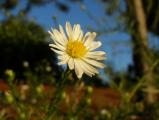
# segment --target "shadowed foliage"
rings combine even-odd
[[[49,49],[47,39],[48,41],[47,34],[43,29],[43,28],[34,22],[25,20],[23,19],[12,17],[7,20],[1,22],[0,27],[0,52],[1,50],[0,55],[1,59],[0,60],[0,66],[1,66],[0,70],[1,72],[0,73],[6,69],[13,69],[20,73],[24,70],[23,63],[25,61],[27,61],[32,70],[34,68],[44,59],[49,62],[54,69],[54,72],[58,72],[59,71],[57,66],[56,63],[56,58],[52,51]]]

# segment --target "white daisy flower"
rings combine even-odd
[[[49,33],[54,42],[53,44],[49,44],[49,45],[54,52],[58,54],[59,64],[58,62],[59,65],[68,64],[69,69],[72,70],[74,69],[76,74],[78,78],[81,78],[83,74],[84,73],[91,77],[92,77],[92,75],[98,74],[98,72],[97,68],[104,68],[105,65],[97,60],[104,60],[105,58],[105,52],[101,51],[93,51],[96,49],[101,46],[101,42],[97,41],[94,41],[96,34],[95,32],[88,32],[84,35],[82,30],[81,29],[79,24],[75,24],[72,29],[72,27],[69,22],[66,22],[66,35],[65,33],[62,26],[60,24],[59,26],[59,30],[55,29],[52,29]]]

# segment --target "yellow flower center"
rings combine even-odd
[[[77,40],[75,41],[69,40],[67,44],[66,52],[72,57],[75,58],[80,58],[84,56],[87,52],[88,50],[87,49],[82,42]]]

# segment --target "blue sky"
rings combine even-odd
[[[73,4],[68,1],[70,0],[58,0],[66,4],[70,7],[70,11],[67,13],[65,13],[61,11],[56,7],[54,3],[48,4],[44,6],[34,6],[30,12],[28,16],[28,18],[37,22],[44,27],[46,31],[50,30],[51,27],[56,27],[52,18],[53,16],[57,16],[56,17],[58,24],[62,24],[64,26],[66,21],[70,21],[72,25],[76,23],[79,23],[86,33],[90,28],[92,28],[96,31],[97,30],[109,30],[113,28],[113,27],[117,25],[117,23],[115,19],[116,15],[110,16],[106,15],[104,10],[105,10],[106,5],[98,1],[100,0],[84,0],[84,4],[80,5],[79,3],[75,3]],[[103,44],[103,45],[100,50],[106,51],[107,55],[107,59],[105,62],[109,67],[110,63],[115,69],[117,71],[119,71],[126,70],[128,64],[132,63],[132,54],[130,40],[130,36],[126,33],[120,31],[117,31],[113,32],[109,32],[105,34],[99,35],[97,36],[97,40],[101,40]],[[22,1],[20,6],[14,10],[15,15],[18,10],[19,9],[23,8],[26,3],[26,0]],[[120,5],[123,10],[124,8],[124,3],[122,2],[121,1]],[[119,22],[120,28],[123,24]],[[81,7],[86,9],[82,10]],[[91,13],[91,17],[89,16],[90,14],[88,13]]]
[[[65,13],[61,11],[56,7],[54,3],[48,4],[44,6],[34,6],[30,12],[28,16],[28,18],[37,22],[42,26],[44,27],[46,31],[50,30],[51,27],[56,27],[52,18],[54,16],[56,16],[58,24],[62,24],[64,26],[66,21],[70,21],[72,25],[76,23],[79,23],[84,30],[86,32],[90,30],[90,28],[92,28],[96,31],[97,30],[110,30],[115,26],[119,25],[120,28],[122,28],[124,24],[121,22],[117,22],[115,18],[117,17],[118,13],[114,15],[110,16],[105,14],[105,8],[107,5],[100,2],[99,1],[101,0],[84,0],[84,5],[83,3],[82,8],[86,8],[82,11],[81,6],[78,2],[73,4],[68,1],[70,0],[58,0],[66,4],[70,7],[70,11],[67,13]],[[130,35],[128,35],[128,33],[120,31],[115,31],[113,32],[108,32],[105,34],[99,35],[97,36],[97,40],[101,40],[103,44],[103,45],[100,50],[102,50],[101,49],[107,53],[107,58],[105,62],[107,66],[113,66],[116,71],[126,71],[128,64],[132,64],[132,52],[131,48]],[[149,33],[149,44],[151,48],[157,48],[159,44],[158,37],[151,33]],[[23,8],[25,5],[27,0],[23,0],[25,1],[21,1],[21,5],[20,5],[12,12],[16,14],[18,10],[19,9]],[[124,0],[120,0],[120,7],[123,11],[125,9]],[[91,17],[93,17],[93,19],[87,14],[91,12]],[[0,19],[3,19],[3,16],[0,16]]]
[[[95,20],[92,20],[85,11],[81,10],[81,8],[80,4],[76,3],[72,4],[68,1],[62,1],[60,2],[63,2],[69,5],[70,9],[71,10],[67,13],[62,12],[57,9],[57,7],[55,7],[54,3],[46,5],[41,7],[37,6],[33,8],[29,15],[29,18],[35,20],[40,24],[48,31],[51,27],[55,27],[55,25],[52,19],[53,16],[57,16],[56,17],[58,24],[66,25],[65,24],[66,21],[70,21],[72,25],[73,24],[78,23],[81,25],[85,32],[89,30],[87,28],[91,27],[95,29],[101,30],[105,29],[108,30],[112,28],[116,23],[114,17],[110,16],[106,16],[104,10],[105,5],[96,0],[85,0],[83,8],[84,6],[91,14]],[[115,70],[119,71],[122,70],[126,70],[128,64],[132,63],[131,56],[130,36],[123,32],[119,32],[117,31],[112,33],[108,33],[104,35],[98,36],[97,39],[102,41],[103,43],[103,47],[102,45],[101,49],[108,53],[107,54],[107,59],[104,63],[110,64],[111,63],[115,69]],[[97,22],[102,24],[97,24],[96,21],[99,21]],[[106,22],[102,22],[105,21],[106,19]]]

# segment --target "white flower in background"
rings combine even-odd
[[[24,67],[27,68],[29,67],[29,62],[28,61],[24,61],[23,64]]]
[[[66,22],[66,35],[65,33],[62,26],[60,24],[59,26],[59,30],[55,29],[52,29],[49,33],[54,42],[53,44],[49,44],[52,50],[58,54],[59,63],[57,64],[61,65],[64,64],[68,64],[69,69],[72,70],[74,69],[76,74],[78,78],[81,78],[83,74],[84,73],[92,77],[92,75],[98,74],[98,72],[97,68],[104,68],[105,65],[97,60],[104,60],[105,58],[105,52],[101,51],[93,51],[96,49],[101,46],[101,42],[97,41],[95,41],[96,33],[94,32],[88,32],[84,35],[82,30],[81,29],[79,24],[75,24],[72,29],[72,27],[69,22]]]

